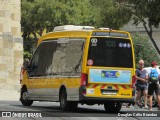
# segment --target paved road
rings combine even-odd
[[[0,116],[2,116],[2,111],[4,117],[7,113],[7,115],[11,113],[12,118],[6,117],[8,118],[0,117],[0,120],[3,119],[9,119],[14,120],[12,119],[17,119],[21,120],[22,118],[20,117],[23,117],[24,120],[40,120],[45,118],[47,120],[53,119],[54,117],[54,120],[96,120],[129,120],[148,120],[160,120],[160,111],[157,111],[157,108],[154,108],[152,112],[144,109],[134,109],[134,107],[132,105],[131,108],[125,108],[127,107],[123,106],[120,113],[105,113],[104,108],[102,105],[98,106],[98,105],[91,106],[83,105],[78,105],[78,107],[77,111],[71,112],[64,112],[60,110],[59,103],[51,102],[33,102],[35,103],[31,106],[30,107],[22,106],[20,102],[18,101],[0,101]],[[31,116],[29,118],[25,118],[29,116]],[[159,116],[159,117],[153,117],[155,116]],[[146,117],[143,116],[148,116]],[[42,115],[42,119],[41,117]]]

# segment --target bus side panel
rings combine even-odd
[[[61,81],[63,81],[61,85],[61,86],[65,86],[67,94],[67,100],[70,101],[78,101],[79,99],[79,94],[80,80],[81,80],[80,77],[76,77],[78,78],[60,78],[64,80]],[[58,88],[57,89],[58,91]]]

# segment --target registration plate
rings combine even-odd
[[[117,94],[117,90],[102,90],[102,94],[105,95],[116,95]]]

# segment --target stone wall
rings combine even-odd
[[[19,98],[19,90],[20,86],[19,81],[20,68],[23,62],[23,40],[21,36],[21,27],[20,23],[21,15],[21,7],[20,0],[0,0],[0,97],[1,95],[0,100],[18,100]]]

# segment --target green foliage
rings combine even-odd
[[[26,58],[31,59],[32,55],[32,54],[27,51],[25,51],[24,54],[24,58]]]
[[[158,61],[156,62],[160,63],[159,60],[159,59],[156,52],[151,43],[149,39],[145,36],[141,35],[137,33],[136,34],[132,36],[134,46],[135,50],[134,48],[135,56],[136,65],[138,68],[138,62],[141,58],[142,59],[145,61],[145,66],[148,67],[150,66],[151,61]]]
[[[41,36],[45,30],[48,32],[53,31],[54,27],[56,26],[69,24],[82,25],[92,25],[95,23],[94,19],[92,19],[94,15],[92,12],[92,8],[93,8],[90,3],[89,5],[89,0],[83,0],[83,2],[80,0],[72,1],[74,0],[35,0],[31,2],[30,2],[26,0],[22,0],[22,17],[21,24],[23,28],[22,30],[23,32],[23,38],[25,39],[29,37],[30,37],[31,33],[33,35],[35,39],[37,39]]]
[[[148,19],[148,25],[150,26],[159,27],[160,19],[160,13],[159,15],[160,7],[159,0],[126,0],[127,2],[126,1],[127,5],[125,6],[126,8],[129,4],[131,5],[127,8],[130,8],[135,16],[133,17],[134,21],[135,19],[134,24],[137,25],[141,22],[145,22],[144,19]]]
[[[97,13],[96,15],[95,13],[96,25],[96,26],[105,27],[113,28],[114,29],[118,29],[124,25],[124,24],[128,23],[131,18],[131,10],[123,6],[123,4],[121,4],[121,1],[115,0],[90,0],[92,1],[91,3],[96,7]]]
[[[23,28],[22,31],[23,31],[23,35],[22,35],[24,39],[31,37],[31,34],[36,40],[42,35],[45,30],[48,32],[52,31],[55,26],[70,24],[79,25],[88,25],[100,27],[109,27],[114,29],[118,29],[125,24],[130,20],[131,16],[129,9],[127,9],[116,0],[22,0],[22,15],[21,24]]]
[[[48,1],[42,0],[35,0],[31,2],[29,2],[26,0],[22,0],[22,15],[21,24],[23,28],[22,30],[23,34],[24,35],[22,35],[24,39],[30,38],[30,34],[31,36],[32,34],[37,41],[38,37],[42,36],[44,30],[48,28],[48,26],[51,26],[51,22],[55,19],[53,19],[54,12],[53,5],[55,0],[46,0]]]
[[[153,28],[156,27],[156,28],[159,27],[160,21],[160,13],[159,15],[160,7],[159,0],[124,0],[125,2],[124,6],[132,11],[133,18],[134,22],[133,24],[137,26],[140,23],[142,23],[146,31],[146,32],[148,35],[156,50],[159,54],[160,56],[160,51],[153,37]]]

